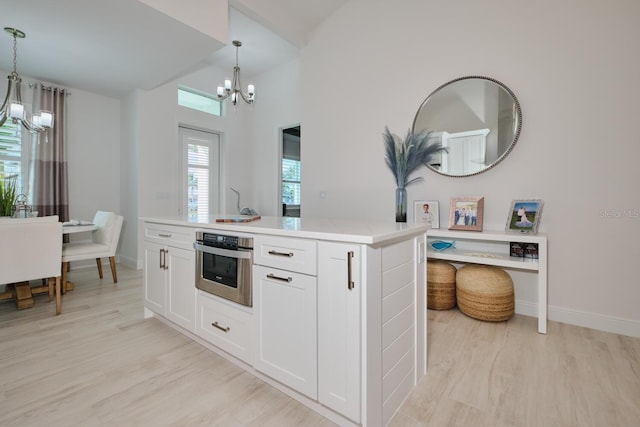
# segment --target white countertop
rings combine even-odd
[[[213,216],[196,218],[184,216],[152,217],[142,217],[141,220],[147,222],[224,231],[274,235],[367,244],[376,245],[400,238],[425,233],[427,229],[424,224],[397,223],[392,221],[343,219],[312,218],[274,217],[263,217],[259,220],[243,223],[236,222],[230,223],[220,223],[215,220],[226,217],[223,215],[211,215]],[[233,214],[234,218],[239,216]]]

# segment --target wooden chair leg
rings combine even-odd
[[[48,278],[46,279],[48,287],[49,302],[51,302],[53,300],[54,294],[54,283],[53,278]]]
[[[111,269],[114,285],[115,287],[117,283],[117,278],[116,265],[115,258],[114,256],[110,256],[109,259]]]
[[[55,285],[56,291],[55,289],[56,301],[56,315],[59,315],[61,312],[61,278],[62,277],[58,276],[55,279]]]
[[[62,276],[61,292],[64,294],[67,290],[67,280],[68,282],[67,275],[69,263],[70,262],[62,262],[62,268],[61,266]]]
[[[104,278],[103,277],[103,274],[101,260],[100,258],[96,258],[96,262],[99,274],[100,279]]]

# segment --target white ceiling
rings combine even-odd
[[[3,11],[0,26],[16,28],[26,33],[26,39],[18,39],[17,52],[17,74],[64,87],[70,87],[118,98],[137,88],[148,90],[210,64],[231,69],[235,62],[235,49],[230,43],[236,39],[244,42],[239,51],[239,62],[243,76],[252,76],[294,59],[317,26],[349,0],[231,0],[228,45],[224,46],[200,32],[149,7],[137,0],[66,0],[62,1],[40,0],[0,0],[0,7]],[[13,70],[13,37],[2,30],[0,34],[0,69],[9,72]],[[0,97],[6,92],[0,84]]]

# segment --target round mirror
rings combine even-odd
[[[430,142],[441,144],[448,150],[434,157],[429,167],[433,170],[444,175],[458,177],[475,175],[491,168],[504,159],[514,146],[520,134],[522,119],[520,104],[512,91],[499,81],[487,77],[470,76],[456,79],[441,86],[428,96],[418,110],[413,123],[413,131],[418,132],[424,129],[431,131]]]

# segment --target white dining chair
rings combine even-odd
[[[53,299],[55,284],[56,314],[61,314],[61,285],[60,262],[62,250],[62,225],[58,220],[58,216],[47,216],[36,218],[19,219],[13,218],[0,220],[0,238],[3,242],[0,246],[0,284],[20,283],[38,279],[46,279],[49,289],[49,301]]]
[[[91,232],[91,240],[64,243],[62,249],[62,282],[64,287],[67,282],[67,274],[69,262],[90,259],[95,259],[98,267],[99,277],[103,279],[102,264],[101,258],[109,258],[114,287],[117,282],[117,275],[115,257],[117,247],[123,222],[123,217],[112,212],[98,211],[95,215],[93,222],[98,228]]]

